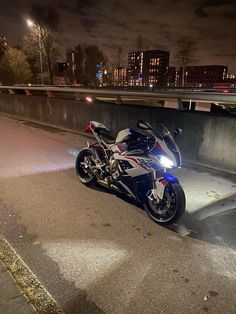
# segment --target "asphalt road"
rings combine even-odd
[[[150,220],[143,210],[106,191],[87,188],[78,182],[74,172],[74,157],[67,152],[71,149],[80,149],[88,139],[79,135],[19,120],[0,116],[0,232],[5,236],[36,275],[68,313],[206,313],[236,313],[236,176],[198,166],[187,165],[176,173],[180,178],[185,190],[187,199],[187,211],[182,220],[170,228],[162,228]]]

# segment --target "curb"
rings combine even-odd
[[[15,280],[18,285],[20,290],[26,297],[38,313],[43,314],[66,314],[60,306],[47,290],[37,278],[17,253],[11,245],[4,237],[0,235],[0,258]]]

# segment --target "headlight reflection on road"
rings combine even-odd
[[[98,241],[91,239],[74,241],[70,239],[60,242],[49,242],[43,245],[43,248],[47,251],[47,255],[58,263],[60,270],[69,281],[74,281],[76,277],[79,278],[79,282],[80,288],[85,289],[91,284],[96,282],[104,276],[111,272],[121,264],[128,258],[127,252],[116,244],[115,243],[102,240]]]
[[[74,167],[74,162],[73,160],[69,162],[51,163],[47,163],[35,165],[27,165],[27,167],[19,166],[18,165],[18,169],[6,168],[8,169],[3,169],[0,174],[0,179],[6,179],[16,177],[26,176],[35,175],[43,173],[47,173],[60,171],[70,169]]]
[[[209,172],[205,171],[198,171],[187,168],[184,168],[176,170],[176,175],[180,180],[185,192],[187,200],[186,212],[193,216],[198,220],[203,220],[218,213],[223,212],[230,209],[235,208],[236,200],[236,189],[234,185],[231,180],[226,177],[219,176]]]
[[[195,218],[197,218],[197,220],[204,220],[212,216],[213,216],[225,213],[226,212],[235,209],[236,205],[236,194],[234,193],[230,193],[232,194],[224,195],[223,197],[219,198],[215,201],[208,204],[207,205],[200,208],[198,210],[195,214]]]

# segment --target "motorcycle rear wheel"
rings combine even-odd
[[[147,197],[146,198],[144,203],[144,207],[146,211],[150,218],[160,225],[167,225],[172,224],[180,218],[183,214],[185,210],[186,202],[184,191],[179,183],[169,183],[166,187],[165,193],[164,194],[163,201],[159,203]]]
[[[94,162],[93,157],[94,159],[93,153],[90,149],[84,148],[79,153],[76,159],[75,168],[77,176],[81,183],[88,186],[92,185],[96,183],[96,180],[90,169],[94,164]]]

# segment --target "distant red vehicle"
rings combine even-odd
[[[208,92],[212,92],[227,93],[236,93],[236,87],[230,87],[226,85],[214,85],[211,87],[205,88],[204,91]]]
[[[76,88],[80,87],[83,87],[83,85],[79,83],[75,83],[71,86]]]
[[[228,86],[222,85],[215,85],[211,88],[213,88],[225,93],[229,93],[230,92],[230,88]]]

